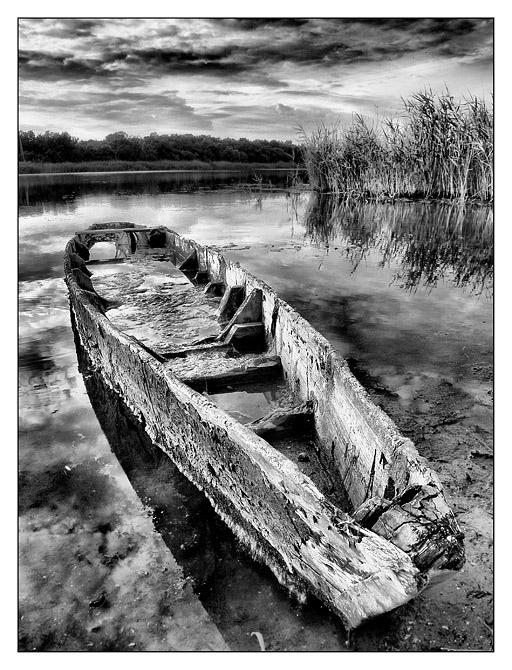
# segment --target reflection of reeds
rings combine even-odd
[[[309,135],[300,129],[303,158],[311,186],[314,190],[353,197],[392,198],[404,197],[443,198],[464,200],[473,199],[489,203],[493,198],[493,114],[482,101],[474,97],[459,103],[448,93],[436,96],[430,91],[424,91],[404,101],[404,111],[399,121],[385,120],[380,127],[368,123],[361,115],[355,115],[351,126],[345,128],[335,125],[329,128],[322,124]]]
[[[462,287],[469,287],[476,292],[492,292],[493,270],[493,214],[490,208],[477,206],[465,207],[451,203],[439,203],[433,204],[402,202],[392,203],[372,203],[343,199],[323,194],[312,194],[308,204],[305,219],[306,233],[315,244],[329,245],[335,238],[338,244],[344,244],[346,254],[355,265],[372,250],[378,250],[382,255],[381,265],[393,260],[398,261],[399,266],[394,280],[409,291],[419,286],[433,286],[442,279],[451,277],[455,284]]]

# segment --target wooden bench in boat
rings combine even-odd
[[[282,368],[281,361],[278,356],[256,354],[246,354],[241,356],[231,357],[229,349],[226,353],[221,350],[216,356],[211,349],[207,355],[201,354],[187,356],[186,358],[173,358],[167,364],[174,374],[192,388],[199,391],[213,392],[222,388],[273,379],[282,376]]]
[[[145,227],[127,227],[123,228],[113,228],[91,229],[81,230],[75,232],[75,236],[86,237],[95,237],[107,235],[127,233],[134,232],[141,232],[148,233],[152,230],[158,230],[158,226],[153,229]]]

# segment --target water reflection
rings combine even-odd
[[[23,175],[19,176],[18,199],[20,207],[40,208],[43,203],[67,205],[72,212],[74,205],[79,199],[93,194],[114,195],[119,198],[147,195],[156,196],[169,193],[190,193],[242,187],[250,184],[257,191],[259,182],[255,179],[255,170],[251,171],[202,171],[180,172],[144,172],[92,173]],[[264,170],[256,172],[261,173],[265,182],[271,180],[272,186],[285,188],[289,185],[291,170]]]
[[[477,206],[469,207],[445,203],[415,203],[407,202],[385,203],[370,203],[337,199],[327,195],[311,194],[305,213],[306,235],[316,244],[329,248],[333,243],[346,245],[345,254],[352,264],[354,272],[372,250],[378,250],[382,254],[381,267],[399,261],[393,282],[411,292],[420,286],[433,287],[445,279],[452,281],[456,286],[469,289],[476,294],[492,295],[493,279],[493,213],[491,209]]]

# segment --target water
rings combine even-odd
[[[266,281],[315,325],[350,363],[356,376],[435,463],[442,463],[442,444],[419,440],[420,429],[459,414],[462,426],[484,438],[492,434],[492,407],[489,392],[492,369],[492,227],[484,209],[462,213],[445,205],[405,204],[349,207],[327,200],[245,188],[254,175],[173,173],[100,174],[20,177],[19,286],[20,650],[260,650],[254,631],[262,633],[267,650],[345,650],[346,633],[340,623],[315,601],[302,608],[289,598],[268,572],[246,556],[203,498],[152,447],[127,412],[97,381],[79,374],[62,266],[63,248],[74,232],[97,222],[118,221],[167,226],[202,243],[216,245]],[[381,649],[377,631],[390,631],[403,614],[393,614],[359,635],[359,649]],[[284,189],[286,173],[264,175]]]

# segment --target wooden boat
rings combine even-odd
[[[148,228],[127,223],[107,223],[77,232],[66,246],[64,266],[76,331],[92,365],[142,422],[148,435],[210,500],[216,510],[256,559],[268,565],[282,584],[303,601],[312,593],[339,615],[349,630],[412,599],[434,578],[460,568],[464,560],[463,537],[437,477],[409,440],[403,437],[389,417],[373,403],[346,363],[320,334],[266,284],[237,264],[225,259],[218,249],[202,246],[164,227]]]

